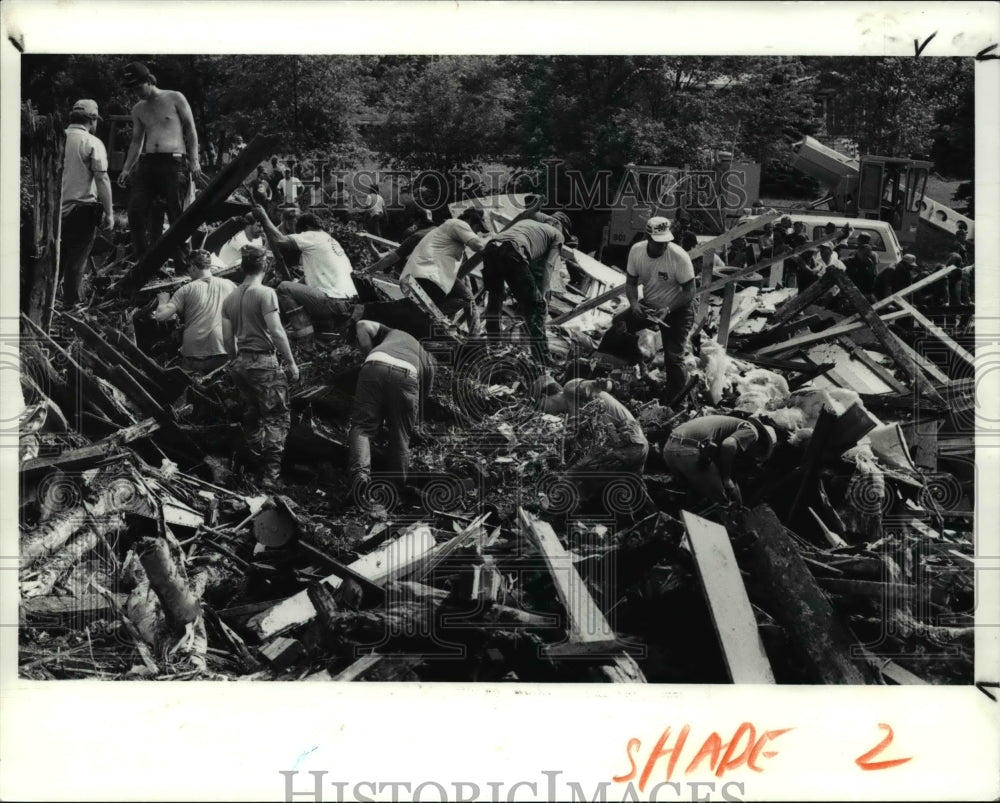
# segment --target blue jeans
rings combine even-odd
[[[378,435],[384,419],[387,423],[389,445],[386,468],[400,486],[404,484],[410,460],[409,445],[412,432],[417,423],[419,407],[419,380],[414,374],[400,367],[376,362],[366,362],[362,367],[356,387],[349,439],[349,469],[352,477],[371,475],[370,439]]]

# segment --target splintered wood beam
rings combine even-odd
[[[828,238],[822,238],[804,244],[786,253],[766,259],[738,271],[730,275],[715,281],[707,287],[698,290],[698,294],[715,291],[728,283],[740,280],[751,274],[761,272],[775,264],[799,255],[810,249],[815,249],[821,242],[826,242]]]
[[[104,457],[123,445],[155,433],[161,426],[160,422],[154,418],[147,418],[134,425],[122,429],[108,437],[86,446],[66,450],[56,456],[32,458],[20,464],[20,471],[25,472]]]
[[[412,526],[399,538],[382,545],[379,549],[365,555],[347,566],[373,583],[383,583],[411,571],[426,559],[426,553],[434,547],[435,540],[429,527],[422,522]],[[309,622],[316,616],[316,610],[306,590],[304,590],[253,616],[247,623],[247,630],[262,641],[284,633],[291,629]],[[335,572],[321,581],[335,589],[341,585],[344,580]]]
[[[707,287],[712,281],[714,257],[715,253],[715,249],[708,249],[702,257],[702,261],[700,277],[698,287]],[[707,294],[699,297],[697,309],[697,318],[704,319],[708,312],[709,306],[709,297]]]
[[[551,526],[519,507],[518,512],[520,523],[531,535],[541,552],[568,618],[568,642],[555,646],[548,654],[560,657],[590,658],[611,663],[616,671],[602,675],[603,679],[615,682],[646,682],[645,677],[633,658],[624,653],[615,633],[591,595],[573,563],[572,558],[562,545]]]
[[[814,332],[759,348],[755,353],[762,356],[769,354],[782,353],[791,349],[798,349],[805,345],[834,338],[868,327],[865,321],[846,324],[841,323],[818,332]],[[884,322],[892,321],[900,318],[907,317],[909,313],[902,311],[896,311],[881,316],[880,320]]]
[[[834,281],[832,274],[828,272],[803,291],[797,294],[779,307],[771,317],[769,329],[773,329],[789,320],[810,305],[815,303],[833,287]]]
[[[136,294],[167,260],[175,250],[186,242],[201,224],[208,220],[214,209],[225,201],[237,189],[256,167],[274,148],[278,138],[274,136],[257,136],[208,183],[206,187],[152,246],[145,254],[139,256],[139,261],[123,278],[117,287],[123,294]]]
[[[723,301],[720,314],[720,320],[716,339],[720,346],[725,350],[728,344],[736,287],[735,283],[730,283],[725,286],[723,293]]]
[[[520,507],[519,518],[538,546],[548,568],[560,600],[568,615],[567,628],[570,640],[579,643],[615,641],[616,635],[587,589],[585,584],[573,564],[571,557],[559,541],[551,525],[538,519]]]
[[[949,377],[945,374],[930,360],[911,347],[904,339],[893,333],[896,342],[901,352],[914,362],[914,364],[925,372],[936,381],[942,384],[948,385],[951,381]]]
[[[907,392],[908,388],[895,377],[890,370],[870,356],[865,350],[847,337],[842,336],[837,338],[837,341],[844,350],[848,352],[852,359],[856,359],[867,367],[896,392],[901,393]]]
[[[739,556],[740,568],[747,572],[747,591],[751,602],[771,615],[787,634],[788,650],[807,676],[800,682],[830,684],[864,684],[867,680],[851,658],[855,642],[846,626],[817,584],[802,557],[799,545],[792,539],[774,512],[766,505],[758,505],[746,515],[747,530],[758,535]]]
[[[783,213],[773,211],[755,217],[736,226],[724,233],[710,240],[695,246],[689,254],[692,260],[704,255],[710,250],[718,251],[723,247],[736,239],[779,219]]]
[[[935,401],[945,403],[937,390],[924,374],[898,346],[898,340],[888,328],[850,278],[843,271],[834,270],[829,272],[848,301],[859,313],[874,335],[893,359],[907,374],[916,389]]]
[[[907,301],[897,298],[894,303],[907,312],[930,333],[936,337],[958,356],[974,368],[975,362],[974,357],[953,339],[940,327]]]
[[[731,681],[735,683],[773,684],[775,681],[726,528],[686,511],[682,511],[682,517],[688,536]]]
[[[927,276],[887,297],[872,304],[872,309],[878,311],[931,285],[941,280],[950,274],[955,268],[946,267]],[[842,322],[847,323],[860,320],[860,314],[855,314]]]

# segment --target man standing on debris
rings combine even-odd
[[[407,235],[395,249],[367,268],[365,272],[378,273],[388,272],[400,263],[405,264],[409,257],[426,234],[435,229],[429,211],[412,202],[408,202],[405,209],[407,227],[403,233]]]
[[[124,68],[123,82],[128,89],[137,93],[141,99],[132,109],[133,132],[128,154],[118,181],[121,187],[131,184],[128,216],[135,256],[138,261],[145,255],[152,241],[159,238],[160,232],[152,231],[153,209],[158,196],[165,200],[167,217],[172,225],[182,213],[188,196],[190,181],[202,178],[197,134],[190,106],[182,93],[158,88],[155,77],[141,62],[132,62]],[[189,247],[186,243],[178,248],[174,258],[178,267],[185,263]]]
[[[460,264],[467,248],[477,252],[484,248],[485,242],[479,235],[486,233],[484,214],[480,208],[465,209],[457,218],[450,219],[433,229],[421,239],[409,257],[400,277],[401,286],[412,278],[438,308],[447,316],[453,315],[460,309],[464,308],[471,321],[476,321],[478,317],[472,290],[467,277],[458,278]]]
[[[230,280],[212,275],[212,255],[203,249],[192,252],[189,267],[189,271],[192,281],[179,288],[171,298],[166,292],[158,294],[158,306],[151,316],[158,321],[165,321],[178,314],[185,323],[181,350],[183,369],[199,375],[210,373],[228,361],[222,330],[222,308],[226,298],[236,289],[236,285]]]
[[[731,473],[738,455],[755,457],[760,463],[769,458],[776,443],[776,434],[773,428],[756,420],[722,415],[710,415],[693,419],[675,428],[667,439],[662,452],[665,464],[673,474],[688,481],[695,491],[711,501],[730,510],[742,507],[742,494]]]
[[[646,223],[646,239],[631,246],[627,262],[625,291],[629,308],[614,317],[611,328],[604,336],[598,349],[640,362],[637,331],[659,327],[663,345],[666,380],[665,396],[673,396],[684,388],[688,377],[683,364],[689,332],[694,320],[694,294],[695,276],[692,262],[686,251],[674,242],[669,219],[663,217],[652,217]],[[643,288],[643,300],[639,300],[639,285]]]
[[[94,134],[99,116],[96,101],[83,99],[75,103],[70,113],[70,124],[66,131],[65,153],[62,177],[62,196],[59,270],[62,277],[63,303],[67,308],[81,303],[83,282],[98,227],[110,232],[114,225],[111,185],[107,174],[108,162],[105,146]]]
[[[314,213],[305,213],[298,218],[295,235],[283,235],[273,224],[262,207],[254,206],[253,213],[267,233],[269,241],[277,247],[292,245],[301,253],[304,282],[282,281],[277,290],[282,313],[289,317],[301,309],[312,322],[350,317],[357,292],[351,276],[352,268],[350,261],[340,244],[325,231]],[[297,334],[308,342],[313,327],[303,321],[296,326]]]
[[[499,340],[501,316],[506,285],[511,291],[524,318],[533,358],[541,365],[549,365],[551,360],[545,331],[546,299],[551,274],[559,265],[561,249],[566,240],[563,227],[526,219],[493,236],[484,249],[483,278],[488,297],[486,312],[486,334],[489,339]],[[458,278],[464,278],[465,272],[459,270]]]
[[[222,323],[225,351],[232,360],[230,367],[231,374],[244,404],[244,420],[247,439],[245,446],[248,457],[258,464],[262,486],[266,489],[274,488],[280,476],[281,460],[290,423],[288,383],[297,381],[299,372],[280,318],[278,300],[274,289],[262,285],[267,266],[267,253],[262,249],[247,245],[244,251],[241,266],[245,276],[243,283],[228,295],[222,306]],[[284,370],[279,366],[278,353],[284,364]]]
[[[397,488],[402,489],[405,485],[410,459],[409,447],[411,435],[418,421],[421,403],[430,392],[435,372],[434,360],[411,335],[371,321],[361,320],[356,325],[358,344],[364,358],[355,393],[349,437],[349,468],[356,499],[360,499],[372,478],[370,440],[378,435],[384,420],[388,422],[388,450],[385,467]]]

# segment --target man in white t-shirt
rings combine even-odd
[[[642,363],[636,331],[659,327],[663,344],[666,385],[662,399],[669,400],[685,387],[687,376],[683,363],[690,329],[694,319],[694,270],[690,257],[674,240],[669,219],[662,217],[653,217],[646,223],[646,240],[633,245],[628,256],[625,290],[629,308],[615,316],[610,330],[604,336],[598,350]],[[639,300],[638,287],[643,287],[643,300]]]
[[[477,252],[482,251],[486,242],[478,235],[486,232],[484,214],[481,209],[471,208],[466,210],[457,218],[450,219],[433,229],[422,238],[409,257],[400,276],[400,284],[412,277],[430,298],[449,317],[463,307],[473,316],[475,308],[474,298],[466,276],[458,280],[459,268],[467,247]]]
[[[241,264],[242,256],[242,248],[247,245],[253,245],[260,248],[266,248],[260,224],[249,215],[244,219],[245,225],[237,233],[221,246],[218,254],[213,256],[212,262],[217,267],[237,267]]]
[[[351,317],[357,293],[351,276],[352,266],[340,243],[324,231],[316,214],[306,213],[298,218],[295,234],[285,235],[271,222],[263,208],[258,205],[252,211],[267,233],[267,237],[276,246],[291,245],[301,253],[304,282],[282,281],[276,289],[283,317],[301,308],[314,321]]]
[[[278,182],[277,189],[284,199],[286,203],[296,204],[304,186],[302,182],[299,178],[293,176],[290,169],[284,170],[284,178]]]

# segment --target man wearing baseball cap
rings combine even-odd
[[[913,254],[907,253],[902,256],[901,261],[894,266],[884,270],[876,277],[874,291],[876,298],[880,300],[900,291],[914,282],[913,270],[917,268],[917,260]]]
[[[190,181],[201,177],[198,138],[190,106],[182,93],[158,88],[156,78],[142,62],[132,62],[123,69],[122,83],[140,97],[131,114],[133,128],[130,146],[118,183],[122,186],[131,185],[128,215],[135,259],[140,260],[160,234],[152,230],[153,208],[158,195],[165,199],[167,216],[171,224],[182,214],[188,194]],[[184,266],[189,249],[186,244],[177,250],[174,261]]]
[[[693,490],[705,498],[731,511],[742,506],[741,490],[731,476],[734,464],[741,455],[763,462],[771,456],[777,441],[775,429],[755,418],[747,419],[723,415],[709,415],[692,419],[674,428],[665,443],[662,453],[664,461],[671,473],[687,481]]]
[[[598,350],[642,362],[636,333],[642,329],[659,328],[663,344],[666,381],[663,398],[670,399],[682,390],[688,378],[683,363],[689,333],[694,317],[693,299],[695,274],[690,256],[674,241],[670,221],[664,217],[652,217],[646,223],[646,239],[633,245],[628,256],[625,290],[629,308],[615,316],[611,329],[604,336]],[[639,299],[639,285],[643,287],[643,300]]]
[[[97,103],[89,98],[76,101],[70,112],[70,124],[67,129],[62,180],[61,230],[60,237],[60,274],[62,278],[63,302],[68,308],[81,302],[83,281],[98,227],[108,230],[113,228],[113,215],[111,185],[107,174],[108,162],[105,146],[94,134],[99,116]]]

